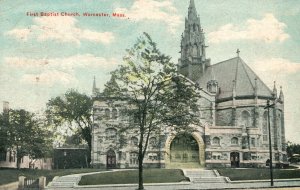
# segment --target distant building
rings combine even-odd
[[[29,156],[25,156],[21,159],[20,168],[43,169],[48,169],[48,170],[52,169],[52,158],[35,159],[31,159]],[[8,148],[10,149],[0,149],[0,168],[17,168],[17,155],[16,149],[12,148]],[[8,123],[9,107],[9,102],[5,102],[7,101],[3,102],[3,112],[4,120],[5,118]],[[0,126],[1,127],[9,127],[5,125],[4,126]]]
[[[88,159],[89,151],[87,147],[80,146],[76,147],[72,147],[68,146],[69,147],[58,147],[54,149],[53,156],[53,169],[61,169],[80,168],[87,168],[89,167],[88,163]]]
[[[201,123],[196,132],[184,136],[168,129],[163,131],[159,135],[150,137],[149,147],[145,156],[144,167],[178,167],[182,166],[201,167],[267,167],[269,160],[269,139],[272,138],[273,164],[279,166],[287,163],[284,118],[284,96],[281,87],[279,93],[275,84],[272,90],[264,83],[242,59],[239,55],[239,49],[236,57],[211,65],[211,60],[206,58],[206,47],[204,33],[193,0],[191,0],[188,10],[188,15],[185,21],[185,28],[181,39],[180,50],[181,56],[178,62],[178,69],[179,73],[201,87],[200,92],[199,106]],[[98,91],[94,81],[94,106],[93,111],[94,123],[92,131],[92,150],[91,157],[93,166],[108,168],[132,168],[138,166],[137,144],[139,140],[132,131],[123,136],[118,136],[118,126],[126,126],[134,124],[133,118],[128,118],[122,114],[126,109],[126,100],[120,98],[104,97],[96,93]],[[268,134],[268,114],[265,108],[268,99],[274,105],[270,110],[271,137]]]

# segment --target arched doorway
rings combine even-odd
[[[173,163],[198,163],[199,165],[199,147],[197,142],[192,135],[188,134],[179,134],[181,135],[177,135],[172,141],[170,147],[170,162]]]
[[[116,168],[116,155],[114,151],[113,150],[109,150],[107,153],[107,168]]]
[[[230,155],[231,167],[239,167],[240,160],[239,157],[240,159],[239,154],[238,152],[231,152]]]

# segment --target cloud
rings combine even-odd
[[[46,58],[38,59],[22,57],[6,57],[4,60],[5,65],[8,67],[8,70],[22,71],[24,73],[21,78],[21,82],[30,83],[38,82],[45,85],[50,86],[56,84],[66,85],[75,84],[77,81],[76,76],[76,72],[83,69],[88,70],[94,70],[98,69],[102,71],[110,71],[117,67],[118,63],[116,59],[109,59],[101,57],[97,57],[91,54],[86,54],[80,55],[74,55],[74,56],[59,58]]]
[[[285,32],[286,24],[277,20],[273,14],[267,12],[261,20],[249,19],[246,22],[243,26],[236,26],[232,24],[227,24],[222,26],[216,31],[210,32],[208,35],[208,41],[211,43],[218,43],[225,42],[231,40],[252,40],[261,41],[269,43],[277,41],[282,42],[291,37]]]
[[[173,4],[171,0],[165,0],[161,1],[153,0],[136,0],[138,1],[134,1],[133,5],[128,9],[124,8],[119,8],[115,9],[115,12],[121,13],[125,13],[127,17],[136,21],[151,21],[162,22],[166,24],[167,25],[170,32],[175,32],[175,29],[182,24],[182,21],[180,16],[178,15],[176,7]]]
[[[288,78],[292,75],[300,72],[300,63],[290,61],[290,60],[282,58],[262,58],[254,61],[255,62],[251,65],[250,65],[253,70],[265,81],[268,86],[272,86],[273,82],[277,80],[277,84],[284,85],[288,85],[289,81]]]
[[[12,36],[13,36],[18,39],[25,41],[29,40],[28,39],[29,34],[30,35],[31,30],[27,28],[23,28],[25,29],[14,29],[10,31],[9,31],[5,34]]]
[[[255,61],[255,65],[256,69],[262,72],[269,72],[273,74],[271,75],[282,75],[293,74],[300,71],[300,63],[293,62],[289,60],[281,58],[271,58],[267,59],[259,59]]]
[[[48,86],[52,86],[56,84],[58,84],[66,86],[71,84],[77,82],[76,78],[72,75],[68,73],[60,71],[54,70],[50,70],[39,74],[26,74],[22,76],[21,81],[22,82],[28,83],[31,84],[36,84],[37,82],[40,84],[42,84]]]
[[[39,41],[44,41],[53,40],[59,42],[75,43],[79,45],[83,39],[91,42],[107,44],[111,43],[115,38],[114,34],[111,32],[102,32],[94,31],[87,29],[82,29],[76,26],[76,23],[79,21],[73,17],[44,17],[37,17],[33,19],[34,24],[27,28],[15,29],[7,32],[6,34],[15,38],[23,41],[27,41],[30,37],[35,38]]]

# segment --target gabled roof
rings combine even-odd
[[[235,91],[236,97],[245,97],[254,96],[255,92],[255,82],[257,87],[257,95],[260,97],[272,97],[272,92],[264,83],[245,62],[239,57],[236,57],[231,59],[209,66],[204,73],[197,81],[201,86],[206,88],[207,82],[211,80],[216,80],[220,89],[220,93],[217,98],[220,99],[225,99],[233,97],[233,89],[235,85]]]

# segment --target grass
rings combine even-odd
[[[228,177],[233,181],[240,180],[259,180],[270,179],[270,170],[267,168],[259,168],[235,169],[227,168],[223,168],[218,170],[220,174],[220,175]],[[274,169],[273,171],[273,175],[274,179],[283,179],[296,178],[300,178],[300,170],[298,169],[294,170],[280,169]]]
[[[99,169],[85,168],[83,169],[65,169],[47,170],[43,170],[23,169],[19,169],[21,170],[13,169],[0,169],[0,185],[1,185],[13,182],[18,181],[18,177],[21,176],[36,178],[37,178],[40,176],[45,176],[47,179],[47,183],[51,181],[56,176],[60,176],[72,174],[83,173],[93,172],[100,171]]]
[[[131,184],[138,183],[138,170],[129,170],[125,171],[120,171],[104,173],[91,175],[87,175],[82,177],[80,183],[79,181],[79,185],[90,185],[111,184]],[[187,180],[182,171],[183,170],[175,169],[144,169],[144,183],[163,183],[174,182],[187,181]]]

